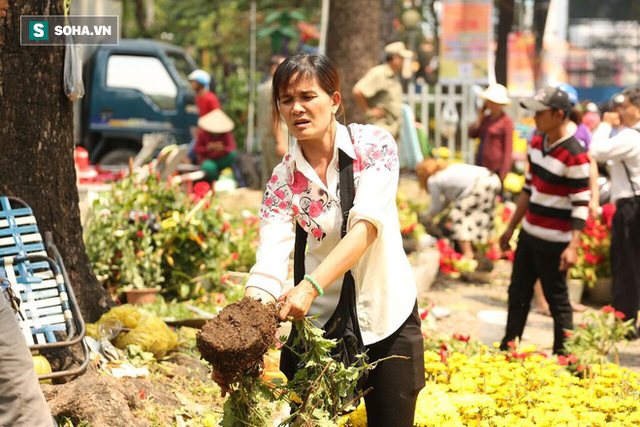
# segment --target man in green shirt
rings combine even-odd
[[[407,50],[403,42],[394,42],[385,47],[386,62],[369,70],[362,79],[357,82],[353,89],[353,94],[358,105],[366,114],[368,123],[381,127],[387,130],[398,140],[401,124],[402,102],[402,87],[399,77],[405,58],[411,58],[414,54],[409,50]]]

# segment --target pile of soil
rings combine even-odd
[[[197,337],[197,347],[203,358],[211,364],[213,369],[228,382],[232,382],[239,376],[259,364],[274,341],[278,324],[277,311],[274,304],[266,305],[252,298],[246,297],[245,298],[224,308],[219,315],[206,323]]]

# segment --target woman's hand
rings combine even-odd
[[[222,398],[226,397],[226,395],[231,393],[233,390],[229,387],[227,382],[223,375],[216,371],[213,371],[211,375],[212,380],[217,383],[221,390],[221,396]]]
[[[309,310],[312,303],[318,295],[317,291],[311,283],[305,279],[286,293],[280,296],[278,300],[280,304],[279,317],[283,320],[290,320],[297,321],[303,319]]]

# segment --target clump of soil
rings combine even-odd
[[[245,298],[224,308],[219,315],[206,323],[197,337],[197,346],[203,358],[210,363],[215,371],[228,382],[233,382],[239,376],[258,365],[274,341],[278,323],[277,312],[274,304],[266,305],[252,298],[246,297]]]

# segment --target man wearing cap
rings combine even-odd
[[[511,169],[512,161],[513,131],[514,127],[512,119],[503,111],[503,107],[511,103],[505,86],[496,83],[488,86],[479,96],[485,102],[479,110],[477,120],[470,125],[468,132],[470,138],[481,138],[476,159],[476,165],[482,166],[499,175],[502,182]]]
[[[402,108],[402,87],[399,77],[403,64],[403,59],[413,57],[412,51],[406,49],[403,42],[394,42],[385,47],[386,62],[371,69],[356,84],[353,89],[353,94],[358,105],[365,113],[367,118],[367,123],[381,127],[389,131],[397,141],[400,132]]]
[[[580,237],[589,213],[588,208],[591,193],[589,185],[590,162],[586,151],[574,137],[567,133],[566,127],[572,104],[567,93],[558,88],[548,87],[538,91],[533,97],[520,103],[524,108],[534,111],[537,130],[527,150],[528,163],[523,191],[518,200],[517,208],[506,231],[500,238],[500,244],[503,250],[507,250],[513,233],[518,223],[523,220],[515,255],[509,292],[508,315],[506,332],[501,344],[502,349],[508,349],[508,343],[522,336],[529,310],[535,281],[539,278],[554,321],[554,353],[559,354],[564,352],[565,329],[572,329],[572,309],[569,301],[566,280],[566,270],[576,263]]]
[[[197,156],[197,163],[200,164],[202,171],[206,173],[208,181],[212,182],[217,180],[222,170],[232,166],[237,154],[236,147],[231,131],[234,129],[234,122],[220,109],[216,109],[203,116],[198,120],[198,124],[199,128],[194,147],[194,151]]]

